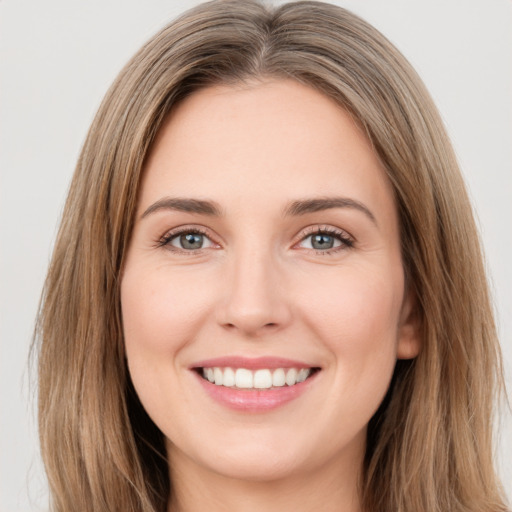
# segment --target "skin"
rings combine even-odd
[[[363,461],[367,425],[387,391],[397,358],[413,358],[420,349],[410,295],[405,292],[400,247],[398,218],[391,187],[382,166],[362,132],[348,114],[324,95],[293,81],[278,80],[234,86],[216,86],[197,92],[180,104],[166,120],[151,151],[144,174],[136,222],[122,279],[121,296],[128,365],[135,388],[145,409],[166,437],[174,494],[168,510],[229,510],[360,511],[357,487]],[[249,357],[272,356],[297,359],[322,368],[305,392],[293,401],[265,413],[234,411],[209,398],[189,365],[205,359],[232,355]],[[299,215],[282,214],[292,201],[337,196],[361,203],[371,214],[354,207],[337,207]],[[220,216],[162,208],[143,215],[150,207],[167,196],[214,201],[222,211]],[[200,229],[207,237],[201,250],[191,251],[179,247],[179,237],[163,246],[160,240],[178,227]],[[334,230],[352,242],[350,247],[336,238],[335,247],[322,251],[313,249],[311,234],[323,229]]]

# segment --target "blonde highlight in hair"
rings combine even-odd
[[[150,147],[164,118],[182,98],[212,84],[234,84],[268,78],[293,79],[323,92],[352,114],[365,131],[387,171],[394,190],[401,226],[402,250],[408,285],[415,296],[423,349],[415,360],[398,362],[388,395],[369,425],[368,442],[361,493],[364,510],[371,512],[495,512],[507,510],[493,466],[492,418],[497,397],[502,385],[500,356],[478,236],[465,187],[440,117],[420,79],[401,54],[374,28],[342,8],[309,0],[271,8],[254,1],[217,0],[199,6],[177,19],[148,42],[125,67],[105,97],[88,134],[71,185],[46,283],[38,323],[39,359],[39,419],[41,444],[55,512],[82,511],[164,512],[172,492],[162,434],[145,413],[131,385],[125,361],[119,291],[123,263],[132,228],[142,170]]]

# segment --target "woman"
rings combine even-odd
[[[371,26],[340,8],[316,2],[291,3],[272,9],[253,2],[216,1],[194,8],[155,36],[125,67],[107,95],[90,130],[75,173],[47,281],[40,319],[40,438],[55,510],[238,510],[455,511],[507,510],[493,469],[491,427],[494,398],[501,385],[499,353],[478,240],[467,195],[439,116],[418,77],[397,50]]]

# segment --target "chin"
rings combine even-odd
[[[170,461],[176,461],[176,457],[180,458],[184,457],[188,459],[190,464],[203,471],[227,478],[241,480],[266,482],[282,480],[303,472],[308,465],[308,455],[302,443],[291,445],[276,437],[270,440],[261,438],[249,440],[245,435],[243,439],[234,440],[232,436],[227,436],[226,439],[232,438],[229,444],[225,440],[216,444],[211,438],[204,445],[196,444],[194,450],[187,450],[188,454],[186,454],[175,446],[168,447]]]
[[[223,477],[251,482],[269,482],[283,480],[290,478],[302,472],[300,468],[304,466],[301,462],[291,457],[286,457],[286,454],[281,453],[277,456],[269,456],[269,454],[262,455],[261,450],[260,453],[255,453],[250,456],[246,454],[240,456],[235,454],[217,459],[211,466],[211,470]]]

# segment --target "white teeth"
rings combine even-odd
[[[232,368],[227,368],[224,370],[223,377],[223,384],[224,386],[231,387],[235,385],[235,373]]]
[[[308,376],[310,372],[308,369],[302,369],[298,372],[297,379],[297,383],[303,382]]]
[[[221,368],[216,368],[218,367],[214,368],[214,381],[216,385],[223,385],[223,372]]]
[[[292,386],[306,380],[312,372],[312,368],[303,368],[299,369],[293,368],[286,369],[282,368],[278,368],[274,370],[268,369],[259,369],[254,372],[248,369],[241,368],[235,369],[231,368],[211,367],[202,369],[202,374],[204,378],[218,386],[233,387],[244,389],[268,389],[272,387]]]
[[[293,368],[292,368],[287,371],[285,381],[286,379],[286,384],[290,386],[295,384],[297,379],[297,370]]]
[[[272,387],[272,375],[269,369],[259,369],[254,374],[254,388],[263,389]]]
[[[272,385],[275,387],[280,387],[284,386],[286,382],[286,378],[284,369],[280,368],[273,372],[272,379]]]
[[[253,375],[251,371],[247,369],[240,368],[235,371],[235,386],[239,388],[253,388]]]

